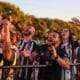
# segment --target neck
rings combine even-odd
[[[31,37],[28,37],[24,36],[24,40],[27,41],[31,40]]]
[[[58,42],[54,45],[55,48],[59,47],[59,46],[61,42],[60,41]]]
[[[62,43],[70,42],[68,41],[70,40],[66,39],[61,40],[64,42]]]

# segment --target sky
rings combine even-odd
[[[1,1],[9,2],[9,3],[13,4],[18,7],[26,14],[34,15],[35,17],[50,18],[54,18],[52,19],[56,18],[64,20],[71,20],[72,17],[75,17],[80,18],[80,8],[79,10],[80,6],[80,0],[0,0]]]

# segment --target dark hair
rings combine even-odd
[[[23,30],[29,26],[31,26],[35,28],[33,24],[27,24],[23,29]]]
[[[67,28],[69,31],[69,43],[72,43],[72,34],[70,29],[68,28]]]
[[[58,34],[60,39],[61,39],[61,35],[57,30],[53,30],[50,32],[54,32]]]
[[[69,31],[69,38],[68,36],[69,43],[73,44],[72,43],[72,33],[70,29],[68,28],[62,28],[64,29],[68,29]],[[62,35],[61,38],[62,40]],[[62,42],[63,44],[63,41]]]

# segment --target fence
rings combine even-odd
[[[14,69],[27,68],[34,68],[34,80],[35,80],[35,68],[43,68],[51,65],[28,65],[26,66],[0,66],[0,69],[10,69],[10,68]],[[70,65],[71,67],[74,66],[79,66],[80,64],[80,63],[74,63],[76,64],[71,63]],[[72,70],[71,71],[72,73]],[[72,77],[72,74],[71,75]]]

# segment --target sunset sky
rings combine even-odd
[[[57,18],[65,20],[69,20],[73,17],[75,17],[80,18],[80,8],[79,10],[80,6],[80,0],[3,0],[1,1],[5,1],[15,5],[21,9],[24,13],[33,15],[37,17],[44,17],[53,18]]]

